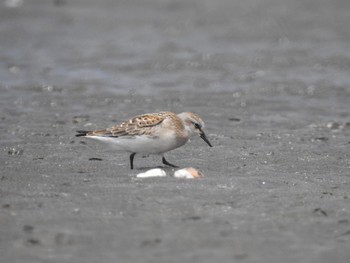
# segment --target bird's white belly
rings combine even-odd
[[[92,136],[88,138],[96,139],[108,143],[112,147],[117,150],[125,151],[130,152],[148,154],[160,154],[174,149],[183,145],[188,141],[185,138],[181,139],[173,137],[158,137],[146,136],[142,136],[124,137],[115,137],[117,138],[109,137],[102,137]]]

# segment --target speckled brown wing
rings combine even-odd
[[[168,113],[166,112],[159,112],[161,113],[146,114],[135,117],[118,125],[113,126],[105,130],[100,130],[94,131],[89,133],[88,136],[96,136],[117,137],[126,136],[145,135],[149,135],[154,127],[158,125],[167,117]]]

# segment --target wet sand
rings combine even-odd
[[[18,7],[9,7],[14,1],[2,1],[0,8],[0,97],[1,138],[0,211],[0,257],[3,262],[213,262],[319,262],[347,262],[350,257],[350,136],[350,48],[350,5],[348,1],[321,1],[311,0],[300,2],[270,0],[228,1],[156,1],[49,1],[26,1]],[[175,170],[162,166],[159,156],[135,157],[135,170],[129,170],[128,154],[115,153],[97,142],[74,137],[76,130],[106,127],[138,114],[161,110],[197,112],[206,121],[206,132],[214,147],[210,148],[199,138],[194,138],[187,145],[166,154],[167,160],[183,167],[193,166],[203,172],[205,178],[193,180],[173,178],[136,178],[136,174],[160,166],[171,176]]]

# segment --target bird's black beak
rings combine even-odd
[[[211,147],[213,147],[209,141],[205,134],[201,129],[200,131],[200,135],[199,136]]]

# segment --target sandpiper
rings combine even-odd
[[[178,167],[168,162],[164,157],[164,153],[177,148],[183,145],[188,141],[190,137],[197,134],[211,147],[212,146],[205,134],[203,130],[204,124],[203,120],[196,114],[191,112],[185,112],[178,114],[171,112],[160,112],[141,115],[135,117],[118,125],[116,125],[106,129],[90,131],[81,130],[77,131],[76,137],[84,137],[98,140],[107,143],[117,150],[130,153],[130,169],[134,168],[133,162],[136,154],[156,154],[161,155],[163,164],[173,167]]]

